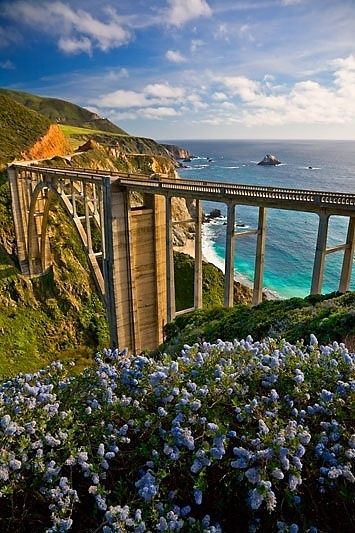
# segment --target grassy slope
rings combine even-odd
[[[346,341],[350,347],[354,345],[355,333],[355,292],[350,292],[343,295],[334,293],[326,296],[310,296],[304,299],[299,298],[277,301],[266,301],[254,308],[240,304],[231,309],[218,308],[207,310],[202,310],[178,317],[172,324],[167,327],[167,340],[164,349],[173,350],[185,343],[193,343],[201,340],[214,341],[221,337],[224,341],[245,338],[250,333],[256,340],[269,336],[286,338],[289,342],[295,342],[299,339],[307,339],[311,333],[315,334],[320,342],[324,343],[331,340]]]
[[[28,93],[4,89],[0,89],[0,92],[9,96],[14,100],[39,113],[49,118],[51,122],[56,122],[98,130],[121,134],[127,133],[107,119],[102,119],[90,111],[75,104],[60,99],[43,97]]]
[[[176,307],[177,311],[193,307],[194,268],[194,259],[184,253],[174,252],[174,266],[176,294]],[[203,303],[204,309],[209,309],[223,306],[224,300],[224,274],[220,269],[211,263],[203,262]],[[246,287],[236,283],[235,286],[234,303],[238,303],[242,302],[245,303],[251,301],[251,290]]]
[[[53,269],[47,274],[31,281],[22,276],[15,264],[0,246],[0,376],[9,376],[21,371],[34,371],[53,359],[61,358],[74,357],[78,360],[79,369],[89,365],[97,348],[108,345],[108,333],[104,307],[96,292],[92,282],[84,250],[72,224],[63,211],[57,205],[51,214],[50,229],[51,248],[54,261]]]
[[[48,129],[50,125],[50,121],[46,118],[16,102],[4,94],[0,94],[0,169],[15,158],[19,156],[21,152],[33,145]]]

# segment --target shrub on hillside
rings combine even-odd
[[[2,531],[76,531],[131,532],[158,531],[213,532],[276,531],[280,532],[353,531],[355,527],[354,507],[355,479],[352,467],[355,456],[354,404],[355,388],[355,354],[350,354],[344,345],[319,346],[313,335],[309,346],[270,339],[256,343],[250,337],[241,341],[185,346],[180,356],[163,356],[160,360],[108,351],[97,357],[97,368],[86,370],[82,376],[68,378],[62,363],[56,363],[38,373],[21,375],[0,385],[0,493],[2,497],[0,513]]]

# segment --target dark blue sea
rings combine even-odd
[[[188,149],[197,158],[186,164],[188,168],[179,170],[180,177],[239,183],[355,193],[355,141],[249,141],[221,140],[215,141],[179,140],[170,142]],[[269,209],[267,217],[267,232],[264,286],[281,297],[302,296],[309,295],[317,234],[318,216],[310,213]],[[203,240],[204,255],[210,261],[224,269],[226,206],[205,201],[204,209],[208,213],[214,206],[222,210],[222,217],[213,223],[204,225]],[[254,269],[256,236],[236,240],[235,264],[236,274],[239,279],[252,282]],[[337,290],[339,281],[343,252],[338,252],[327,256],[323,289],[323,293]],[[344,217],[330,217],[328,246],[344,243],[346,238],[347,221]],[[238,232],[257,227],[257,207],[237,206],[237,218]],[[276,155],[283,164],[275,167],[263,167],[256,164],[268,153]],[[355,290],[355,273],[353,272],[351,288]]]

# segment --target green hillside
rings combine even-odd
[[[23,92],[6,89],[0,89],[0,94],[5,94],[23,105],[31,109],[40,113],[48,118],[54,123],[67,124],[75,126],[119,134],[126,134],[126,132],[105,118],[101,118],[96,114],[75,104],[60,99],[44,97]]]
[[[15,158],[20,155],[21,152],[30,147],[47,131],[50,125],[50,121],[45,117],[17,102],[4,93],[0,92],[0,169]]]
[[[250,334],[257,340],[268,337],[286,338],[290,342],[309,338],[310,334],[314,333],[322,344],[335,340],[339,342],[346,342],[350,349],[355,347],[355,292],[350,292],[343,295],[336,293],[325,295],[309,296],[305,298],[293,298],[286,300],[265,301],[256,307],[240,304],[230,309],[217,306],[213,309],[204,309],[180,316],[172,323],[167,326],[167,339],[163,349],[174,352],[186,343],[191,344],[203,340],[215,342],[218,338],[229,341],[245,338]]]

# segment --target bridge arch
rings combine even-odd
[[[77,212],[73,192],[71,196],[72,201],[70,201],[65,191],[58,188],[56,183],[44,181],[40,181],[34,188],[30,198],[28,213],[27,236],[27,255],[28,267],[30,276],[34,276],[42,274],[46,272],[52,264],[49,240],[47,231],[48,227],[49,215],[55,200],[59,200],[59,204],[64,210],[72,222],[85,250],[97,286],[103,297],[104,295],[104,286],[103,275],[100,269],[97,259],[98,253],[93,252],[91,241],[90,215],[87,213],[85,229]],[[99,217],[92,215],[95,225],[99,225]],[[84,197],[82,198],[83,204],[87,203]],[[90,211],[88,207],[86,211]]]

